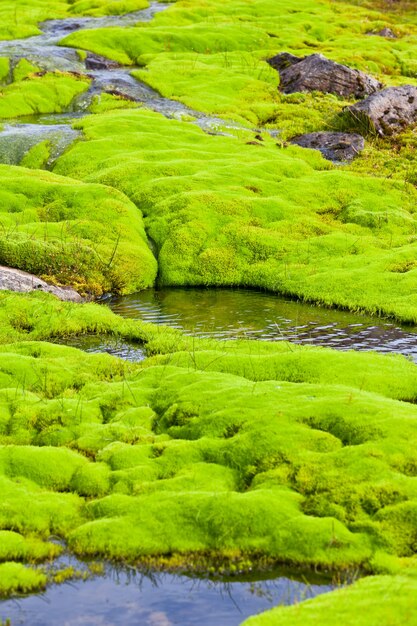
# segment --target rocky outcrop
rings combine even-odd
[[[0,290],[7,290],[25,293],[38,290],[50,293],[62,300],[76,302],[80,302],[84,300],[77,291],[69,287],[58,287],[47,283],[38,277],[20,270],[8,267],[0,266]]]
[[[114,61],[102,56],[88,52],[85,61],[85,65],[86,69],[95,70],[108,70],[120,68],[120,64]]]
[[[405,85],[398,87],[391,87],[374,94],[365,100],[354,105],[346,109],[347,118],[353,127],[357,128],[369,133],[375,133],[381,136],[389,136],[394,135],[411,125],[417,122],[417,87],[409,85]]]
[[[302,58],[284,52],[268,60],[268,63],[280,73],[280,90],[286,94],[298,92],[305,92],[318,91],[326,93],[331,93],[343,97],[363,98],[380,90],[383,86],[378,80],[362,72],[334,62],[319,54],[315,54]]]
[[[298,136],[290,140],[290,142],[299,146],[312,149],[319,150],[323,155],[327,159],[334,162],[345,162],[351,160],[364,149],[365,143],[364,139],[361,135],[352,133],[352,134],[340,132],[317,132]]]

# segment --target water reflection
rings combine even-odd
[[[417,329],[400,327],[394,323],[367,316],[318,307],[294,301],[272,294],[247,290],[201,289],[163,289],[146,291],[110,301],[110,308],[119,315],[174,327],[199,336],[211,336],[220,339],[251,338],[271,341],[288,340],[297,343],[320,345],[339,349],[374,350],[385,353],[394,352],[407,355],[417,363]]]
[[[135,345],[127,343],[121,340],[94,335],[90,335],[86,334],[72,337],[66,337],[65,340],[59,340],[58,343],[63,343],[67,346],[74,347],[89,353],[106,353],[133,362],[139,362],[147,358],[143,349]]]
[[[89,624],[99,626],[197,626],[236,626],[249,616],[276,606],[292,604],[331,590],[335,587],[327,581],[323,584],[303,582],[291,578],[279,571],[262,576],[220,581],[163,573],[145,573],[131,569],[117,569],[107,566],[104,576],[49,588],[45,594],[0,603],[0,619],[9,618],[14,626],[18,624],[29,624],[33,626],[85,626]]]

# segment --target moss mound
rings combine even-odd
[[[416,366],[403,358],[361,353],[334,353],[329,350],[246,341],[221,343],[184,337],[177,331],[121,319],[100,306],[62,303],[43,293],[26,296],[4,293],[0,300],[0,317],[7,320],[16,340],[24,332],[8,313],[22,311],[34,325],[26,334],[27,338],[91,330],[94,319],[97,333],[110,332],[145,342],[149,351],[161,353],[140,364],[129,364],[108,355],[89,355],[72,348],[31,341],[0,345],[0,494],[6,508],[0,509],[0,529],[4,536],[2,559],[27,563],[53,558],[59,548],[49,543],[50,534],[62,538],[76,554],[133,561],[176,555],[176,561],[192,567],[193,559],[216,556],[249,563],[261,557],[265,563],[287,563],[337,569],[358,567],[371,572],[392,571],[413,563],[416,531],[415,521],[417,460],[414,446],[417,412],[415,405],[397,399],[415,397],[417,390]],[[289,353],[298,355],[299,380],[295,381]]]
[[[296,148],[281,149],[271,140],[255,145],[246,145],[246,138],[212,137],[184,122],[171,121],[149,111],[129,110],[93,116],[79,123],[88,140],[77,144],[58,160],[55,171],[72,177],[113,186],[123,191],[144,213],[147,230],[157,247],[160,282],[166,285],[232,285],[255,286],[326,304],[395,316],[405,321],[416,321],[416,298],[412,287],[415,279],[415,219],[416,191],[410,186],[384,179],[365,177],[334,169],[315,153]]]
[[[0,235],[0,263],[39,275],[50,281],[73,286],[82,291],[97,294],[107,291],[133,292],[152,285],[156,274],[156,262],[148,246],[140,212],[123,194],[100,185],[84,184],[48,173],[7,166],[0,166],[0,210],[2,218],[2,231]]]
[[[38,23],[50,19],[59,19],[74,15],[90,15],[94,16],[126,13],[142,9],[148,6],[148,0],[38,0],[31,2],[25,0],[3,0],[0,7],[0,40],[7,40],[30,37],[40,34]]]
[[[392,15],[393,3],[371,9],[371,3],[355,2],[355,8],[348,2],[318,2],[314,0],[299,0],[290,4],[284,0],[227,0],[221,4],[213,0],[180,0],[148,24],[140,24],[137,28],[87,31],[70,34],[64,44],[91,50],[127,64],[143,65],[146,69],[138,73],[140,78],[168,97],[176,98],[197,109],[257,124],[266,124],[284,131],[284,136],[317,130],[335,123],[334,116],[343,108],[339,100],[315,93],[313,97],[298,95],[287,97],[277,93],[278,75],[264,61],[278,52],[287,51],[299,56],[319,52],[334,60],[377,75],[388,83],[395,83],[402,76],[412,80],[416,77],[415,55],[417,43],[417,30],[412,12]],[[390,25],[399,38],[393,39],[369,35]]]
[[[416,582],[413,578],[405,576],[379,576],[374,578],[362,580],[349,588],[322,595],[316,599],[305,602],[293,607],[277,609],[249,619],[244,622],[242,626],[295,626],[307,624],[321,624],[325,626],[331,626],[339,622],[349,626],[368,626],[372,624],[399,626],[406,623],[412,625],[416,623],[415,613],[416,609]]]
[[[90,82],[87,78],[73,76],[58,72],[36,75],[36,73],[27,75],[27,67],[19,63],[18,72],[15,76],[15,82],[2,88],[0,92],[0,119],[6,119],[39,114],[54,113],[62,113],[69,108],[74,98],[87,90]]]

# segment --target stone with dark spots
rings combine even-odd
[[[20,270],[4,266],[0,266],[0,290],[5,290],[26,293],[34,291],[41,291],[51,293],[61,300],[75,302],[81,302],[84,300],[77,291],[69,287],[59,287],[48,283],[36,276]]]
[[[120,64],[115,61],[109,59],[105,57],[92,53],[88,53],[85,61],[85,65],[86,69],[99,70],[108,70],[120,68]]]
[[[390,28],[386,27],[377,32],[368,32],[367,35],[370,35],[383,37],[387,38],[396,39],[397,37],[395,33],[394,33]]]
[[[362,72],[334,62],[319,54],[315,54],[302,58],[296,57],[287,53],[282,53],[268,60],[268,63],[280,73],[280,90],[285,94],[316,91],[333,94],[343,97],[363,98],[380,90],[384,86],[378,80]]]
[[[364,139],[361,135],[353,133],[333,132],[326,132],[316,132],[298,136],[291,139],[290,142],[299,146],[312,149],[319,150],[323,155],[327,159],[334,162],[345,162],[351,160],[364,149],[365,143]]]
[[[417,123],[417,87],[410,85],[405,85],[398,87],[390,87],[372,95],[366,99],[347,108],[345,112],[347,115],[348,122],[351,122],[351,126],[368,133],[373,133],[383,137],[397,134],[411,125]]]

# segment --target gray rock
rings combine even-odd
[[[384,27],[384,28],[377,32],[371,32],[367,33],[367,35],[371,35],[383,37],[387,38],[396,39],[397,37],[393,31],[389,28],[388,27]]]
[[[398,87],[390,87],[370,96],[370,97],[346,109],[347,116],[351,118],[352,126],[359,128],[366,132],[376,133],[381,136],[388,136],[397,134],[409,126],[417,122],[417,87],[409,85],[405,85]]]
[[[120,68],[120,64],[103,56],[92,53],[89,52],[85,60],[85,65],[86,69],[97,70],[108,70]]]
[[[0,266],[0,290],[7,290],[25,293],[38,290],[50,293],[62,300],[74,302],[82,302],[83,300],[79,293],[69,287],[58,287],[47,283],[38,277],[23,271],[3,266]]]
[[[363,98],[381,89],[383,85],[376,79],[362,72],[334,62],[319,54],[315,54],[302,58],[296,57],[287,53],[282,53],[268,60],[269,64],[280,72],[280,90],[284,93],[306,92],[317,91],[334,94],[343,97]]]
[[[319,150],[323,155],[327,159],[334,162],[345,162],[351,160],[364,149],[365,143],[364,139],[361,135],[352,133],[352,134],[340,132],[317,132],[298,136],[291,139],[290,142],[299,146],[312,149]]]

